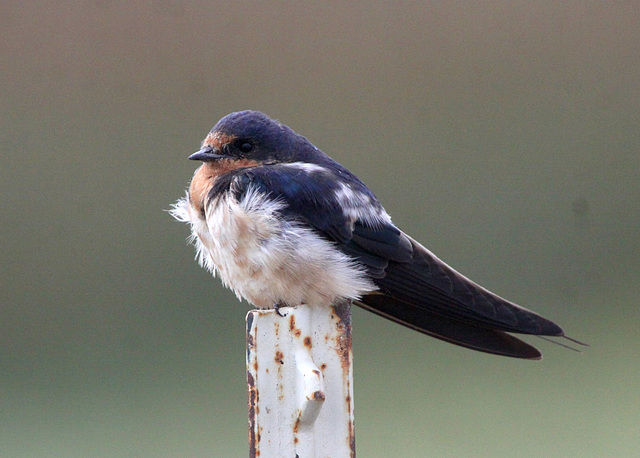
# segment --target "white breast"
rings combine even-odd
[[[239,298],[244,298],[256,306],[262,308],[273,307],[276,303],[284,305],[330,305],[342,299],[356,299],[376,288],[361,266],[340,251],[330,242],[298,223],[283,220],[278,213],[283,204],[255,191],[249,190],[240,202],[226,194],[208,203],[205,218],[184,199],[175,206],[173,213],[180,220],[190,222],[200,264],[220,276],[224,284],[232,289]]]

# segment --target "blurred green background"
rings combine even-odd
[[[592,344],[582,355],[533,338],[546,356],[541,364],[489,356],[429,339],[358,309],[354,310],[356,439],[359,456],[630,456],[640,452],[640,26],[638,2],[520,1],[397,3],[391,2],[183,2],[175,0],[128,2],[90,0],[63,2],[3,2],[0,6],[1,147],[0,360],[0,457],[247,456],[244,317],[248,309],[194,262],[187,229],[164,212],[182,195],[197,164],[186,160],[219,117],[240,109],[260,109],[294,128],[361,177],[372,188],[399,225],[450,264],[483,285],[561,323],[569,335]]]

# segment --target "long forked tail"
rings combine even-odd
[[[431,311],[421,310],[410,304],[383,294],[375,293],[363,297],[355,304],[381,316],[420,332],[445,341],[468,348],[497,355],[536,360],[542,357],[541,353],[534,347],[511,335],[506,332],[452,319]]]

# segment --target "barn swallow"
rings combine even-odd
[[[329,306],[346,300],[414,330],[457,345],[493,354],[529,359],[541,359],[540,351],[509,333],[564,337],[563,330],[550,320],[502,298],[464,277],[394,225],[389,215],[368,187],[347,169],[288,127],[255,110],[230,113],[217,123],[203,141],[201,149],[188,157],[202,163],[195,173],[185,197],[175,203],[172,213],[179,220],[190,224],[199,263],[216,275],[238,296],[261,308],[302,305]]]

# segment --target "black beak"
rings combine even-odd
[[[220,150],[216,148],[209,146],[205,146],[200,150],[194,153],[187,158],[190,160],[196,160],[204,162],[210,162],[226,158],[230,158],[230,156],[220,154]]]

